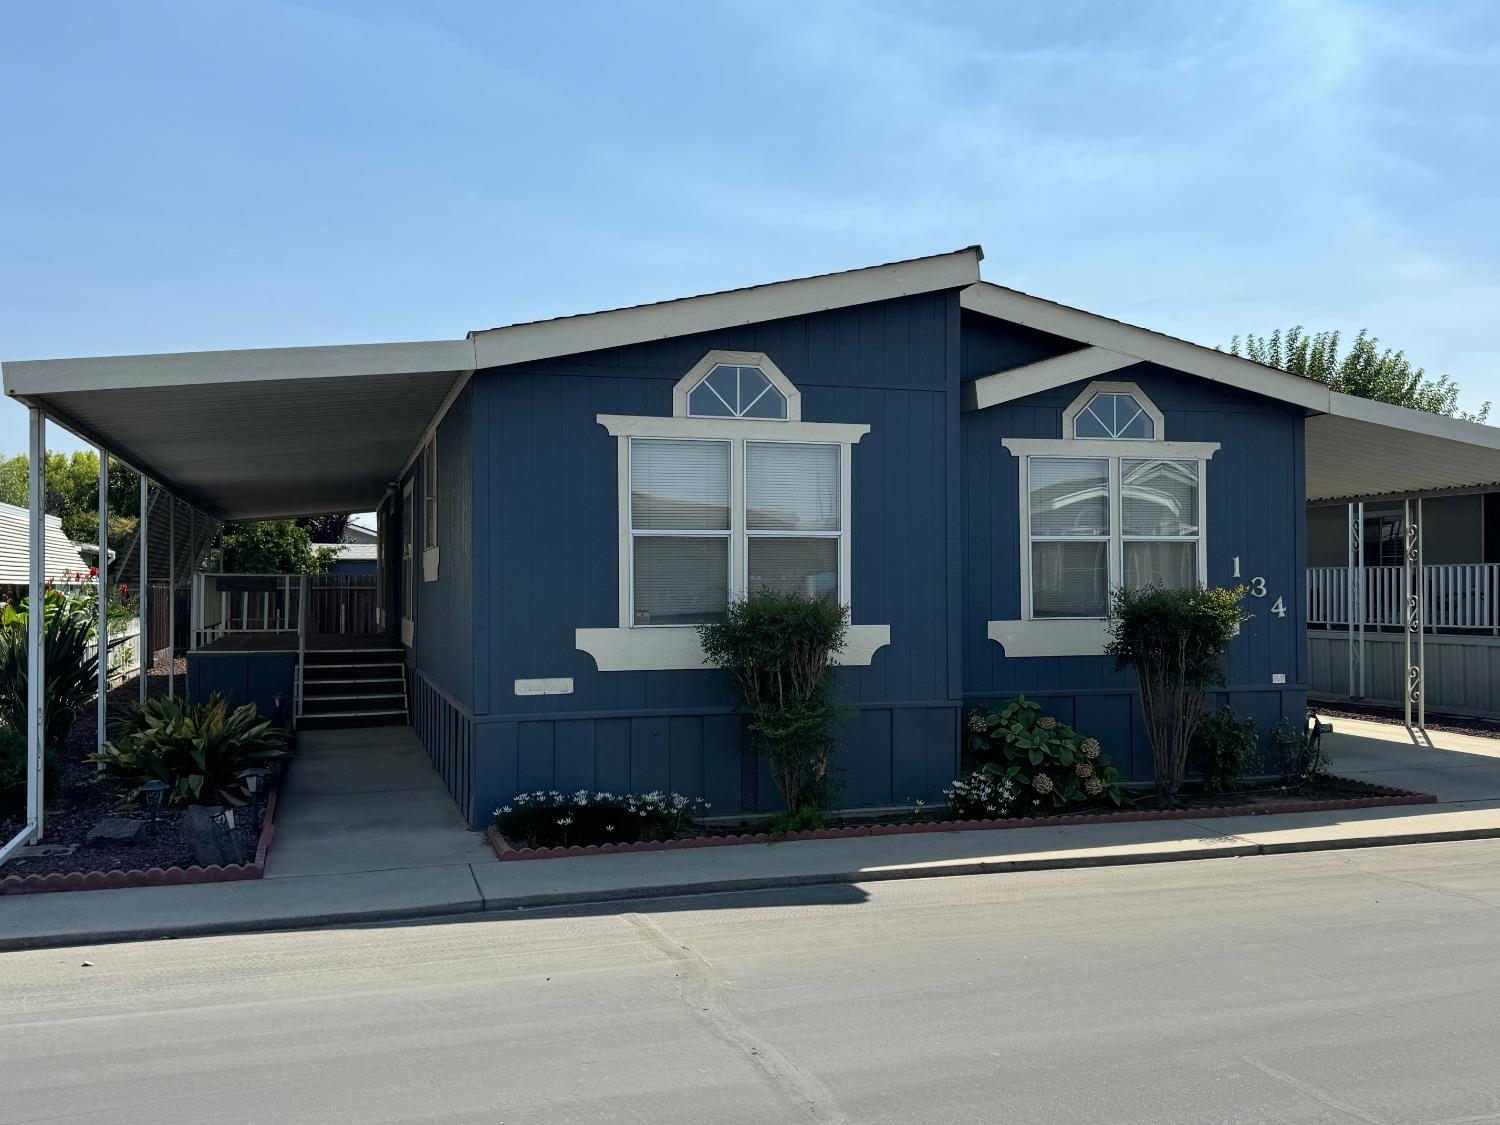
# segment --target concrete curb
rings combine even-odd
[[[0,937],[0,952],[121,942],[364,925],[548,909],[611,905],[623,902],[683,898],[807,886],[836,885],[1016,872],[1093,868],[1343,850],[1500,838],[1499,825],[1491,827],[1407,832],[1377,836],[1264,843],[1246,842],[1225,847],[1185,847],[1147,853],[1130,852],[1015,860],[983,859],[939,865],[927,864],[861,870],[715,880],[669,886],[650,885],[589,892],[557,892],[514,897],[478,898],[399,908],[315,913],[240,921],[223,921],[142,928],[44,934],[21,938]]]

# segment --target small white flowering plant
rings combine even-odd
[[[696,820],[710,808],[707,802],[672,792],[657,791],[621,794],[583,789],[570,793],[550,789],[518,794],[494,811],[496,829],[515,847],[558,847],[668,840],[693,834]]]
[[[1043,711],[1039,704],[1021,695],[997,709],[976,709],[967,714],[965,736],[966,758],[975,768],[953,786],[964,786],[957,798],[949,792],[950,805],[957,816],[961,805],[969,810],[968,818],[1006,815],[989,809],[992,804],[1009,810],[1013,804],[1023,816],[1066,808],[1111,803],[1119,807],[1126,799],[1116,770],[1095,738],[1087,737]]]

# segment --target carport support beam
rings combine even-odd
[[[33,406],[29,412],[29,565],[27,707],[27,820],[33,842],[40,842],[44,829],[44,764],[46,679],[45,674],[45,640],[46,558],[44,489],[46,441],[44,413]]]
[[[1349,699],[1362,699],[1365,693],[1364,644],[1365,593],[1363,553],[1364,502],[1348,504],[1348,549],[1347,588],[1349,644]]]
[[[176,497],[172,495],[169,510],[169,579],[167,644],[168,660],[168,696],[175,696],[175,623],[177,578],[175,566],[176,560],[176,548],[175,535],[177,502]]]
[[[1419,731],[1425,736],[1425,577],[1423,568],[1422,517],[1422,499],[1403,501],[1404,550],[1403,555],[1403,591],[1405,603],[1404,638],[1406,677],[1404,696],[1404,721],[1409,732]],[[1413,725],[1414,706],[1416,721]]]
[[[140,703],[144,705],[148,697],[148,680],[152,662],[149,613],[148,568],[149,534],[149,480],[144,474],[140,474],[139,554],[139,583],[138,602],[140,623],[138,693]]]
[[[99,449],[98,511],[97,602],[96,647],[98,661],[97,676],[97,713],[96,750],[102,754],[106,739],[107,700],[109,683],[108,610],[108,584],[109,562],[108,537],[108,489],[109,455],[105,450]]]

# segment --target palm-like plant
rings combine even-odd
[[[225,697],[216,692],[205,702],[185,702],[175,697],[160,697],[130,708],[113,723],[104,750],[90,756],[103,773],[126,787],[133,797],[147,781],[162,781],[168,787],[163,796],[169,805],[215,803],[242,805],[248,797],[239,774],[247,768],[268,766],[288,754],[286,733],[262,718],[252,703],[231,710]]]
[[[62,593],[50,590],[44,600],[45,742],[50,749],[62,744],[80,711],[94,698],[97,686],[97,655],[89,651],[95,628],[86,611],[79,611]],[[7,605],[0,613],[0,725],[25,732],[27,725],[29,650],[28,612],[24,601],[19,610]]]

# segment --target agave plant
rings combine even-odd
[[[90,756],[105,775],[123,785],[133,797],[147,781],[160,781],[168,785],[162,796],[171,805],[206,804],[242,805],[248,797],[239,773],[247,768],[268,766],[288,754],[286,732],[262,718],[252,703],[231,710],[224,695],[215,692],[206,702],[186,702],[175,697],[159,697],[131,707],[113,723],[104,750]]]
[[[95,628],[87,613],[78,612],[60,592],[50,590],[44,601],[44,652],[46,685],[45,738],[49,749],[62,745],[78,714],[95,695],[97,684],[97,656],[89,651]],[[23,732],[27,725],[28,668],[29,639],[25,601],[18,610],[8,605],[0,613],[0,725]]]

